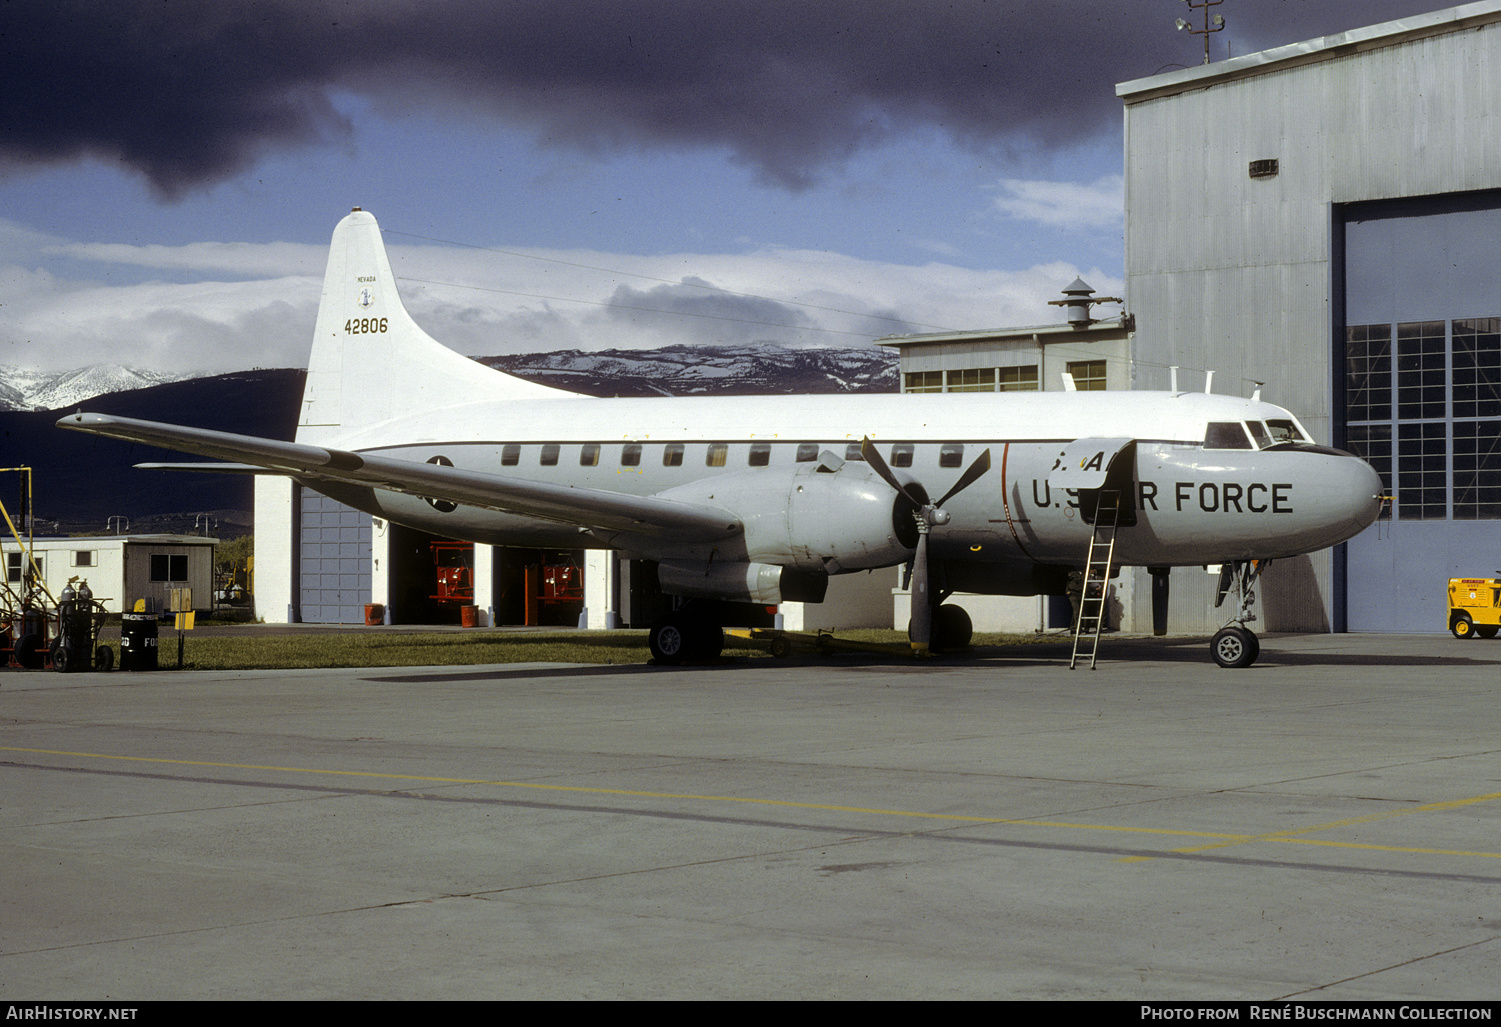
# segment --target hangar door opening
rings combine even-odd
[[[371,516],[342,504],[302,486],[299,495],[298,577],[300,618],[305,623],[331,623],[358,624],[364,622],[364,606],[371,601],[372,587],[371,561],[372,547]]]
[[[1494,274],[1495,252],[1501,245],[1501,195],[1489,193],[1344,206],[1335,237],[1343,242],[1343,311],[1335,304],[1336,375],[1343,368],[1342,396],[1337,388],[1335,410],[1342,415],[1343,447],[1367,459],[1381,475],[1391,503],[1378,521],[1348,544],[1346,571],[1347,630],[1378,632],[1439,632],[1447,630],[1446,581],[1451,576],[1491,577],[1501,574],[1501,364],[1501,283]]]

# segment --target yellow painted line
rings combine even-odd
[[[1326,845],[1332,847],[1371,849],[1411,853],[1467,855],[1501,859],[1501,853],[1454,852],[1416,847],[1388,847],[1357,843],[1320,841],[1299,837],[1307,834],[1423,813],[1452,810],[1501,799],[1501,791],[1481,795],[1430,803],[1402,809],[1390,810],[1313,825],[1308,827],[1232,838],[1208,845],[1170,850],[1173,854],[1191,854],[1253,842],[1273,842]],[[1158,857],[1137,856],[1124,858],[1120,862],[1140,862]]]
[[[1501,859],[1501,853],[1392,846],[1302,838],[1298,835],[1423,812],[1453,809],[1501,798],[1499,793],[1443,801],[1407,809],[1365,815],[1294,830],[1254,834],[1006,818],[825,804],[750,797],[661,792],[472,778],[444,777],[381,772],[185,760],[33,748],[0,746],[0,751],[164,765],[215,768],[443,784],[480,785],[541,791],[740,804],[854,813],[937,821],[1214,839],[1211,844],[1168,850],[1174,854],[1190,854],[1252,842],[1264,841],[1417,854],[1461,856]],[[1124,857],[1118,862],[1138,862],[1161,858],[1155,856]]]

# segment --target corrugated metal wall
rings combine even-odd
[[[1180,365],[1179,388],[1202,388],[1202,368],[1215,370],[1214,391],[1249,396],[1255,381],[1265,382],[1263,397],[1292,409],[1321,440],[1329,442],[1333,428],[1331,351],[1336,315],[1332,233],[1334,204],[1501,188],[1501,5],[1493,5],[1461,30],[1415,39],[1402,32],[1319,54],[1314,47],[1278,61],[1247,58],[1122,86],[1126,109],[1126,292],[1129,310],[1137,316],[1135,388],[1166,388],[1170,365]],[[1260,630],[1326,630],[1337,621],[1331,555],[1327,551],[1277,568],[1263,591]],[[1175,631],[1216,627],[1225,617],[1209,609],[1210,576],[1175,571],[1170,619]],[[1280,168],[1276,177],[1251,179],[1249,163],[1276,158]],[[1150,624],[1146,603],[1138,603],[1136,627]],[[1137,595],[1149,595],[1148,576],[1139,571]]]

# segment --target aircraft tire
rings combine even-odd
[[[1212,639],[1211,649],[1214,660],[1219,666],[1230,669],[1237,669],[1251,666],[1259,655],[1259,641],[1254,633],[1236,624],[1221,629]]]
[[[972,621],[966,610],[958,605],[944,604],[935,609],[933,626],[934,650],[949,651],[963,649],[969,646],[973,635]]]
[[[1451,632],[1456,639],[1466,639],[1473,638],[1476,632],[1472,619],[1468,614],[1461,614],[1455,617],[1451,626]]]
[[[664,665],[677,665],[687,658],[690,647],[689,632],[684,624],[675,618],[669,618],[651,627],[647,643],[656,663]]]

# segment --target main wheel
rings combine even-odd
[[[668,618],[651,628],[648,640],[649,648],[656,662],[660,664],[673,665],[680,663],[687,658],[690,646],[687,631],[684,624],[676,618]]]
[[[962,649],[969,645],[973,634],[972,621],[966,610],[957,605],[943,604],[934,611],[932,648],[942,651],[950,651]]]
[[[1474,637],[1475,629],[1472,619],[1468,614],[1462,613],[1453,619],[1450,630],[1456,639],[1468,639]]]
[[[1237,625],[1232,625],[1221,629],[1212,639],[1211,648],[1214,660],[1219,666],[1227,668],[1242,668],[1251,666],[1259,655],[1259,641],[1253,632]]]
[[[1476,634],[1481,638],[1486,639],[1494,638],[1501,629],[1501,626],[1495,625],[1476,625],[1475,630]]]

